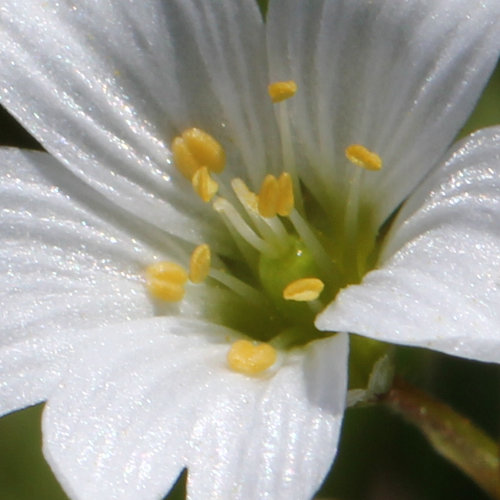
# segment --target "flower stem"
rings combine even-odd
[[[379,399],[419,428],[438,452],[459,468],[494,499],[500,499],[500,451],[497,443],[481,430],[474,425],[466,418],[456,412],[452,408],[404,382],[398,380],[390,391]]]

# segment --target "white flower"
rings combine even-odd
[[[189,498],[306,499],[316,491],[335,457],[346,393],[347,334],[327,332],[353,332],[392,342],[430,347],[461,356],[490,361],[500,361],[500,223],[500,128],[479,132],[446,154],[447,147],[472,108],[499,54],[500,8],[499,0],[316,0],[271,0],[265,25],[253,0],[86,0],[3,0],[0,9],[0,94],[2,102],[52,154],[1,150],[0,345],[0,410],[3,414],[47,399],[43,422],[45,455],[69,495],[81,499],[161,498],[187,466]],[[220,185],[218,202],[203,203],[172,159],[171,141],[197,126],[221,143],[227,157],[227,168],[213,177]],[[150,297],[144,282],[144,269],[158,260],[187,266],[193,248],[208,243],[213,256],[210,277],[195,285],[173,277],[169,283],[185,298],[166,305]],[[237,180],[238,202],[230,185],[237,176],[257,191],[266,174],[286,172],[294,181],[296,209],[282,217],[264,218],[251,209],[256,199],[272,205],[265,193],[256,198]],[[271,342],[271,357],[251,375],[239,373],[237,362],[225,360],[229,349],[246,334]],[[279,298],[284,284],[298,278],[321,278],[289,293],[292,298],[315,299],[324,283],[325,291],[308,306]],[[265,89],[271,82],[297,83],[295,97],[273,105]],[[380,227],[437,164],[433,174],[411,195],[381,243],[376,239]],[[333,298],[339,287],[359,280],[370,269],[360,284],[346,287],[318,317],[315,330],[313,310]],[[352,163],[381,167],[380,171],[368,172]],[[237,220],[246,205],[252,222]],[[295,348],[282,347],[300,331]],[[238,351],[245,369],[250,355]],[[289,256],[294,244],[303,257]]]

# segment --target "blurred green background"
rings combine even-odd
[[[488,498],[471,481],[433,451],[419,432],[383,408],[350,409],[346,414],[338,458],[317,497],[347,500],[431,500],[435,499],[480,500]],[[463,360],[419,349],[399,348],[397,358],[400,373],[417,386],[425,389],[453,406],[494,437],[500,437],[500,367]],[[41,452],[40,418],[43,409],[41,405],[0,418],[0,500],[57,500],[66,498],[45,462]],[[461,135],[486,126],[500,124],[500,64],[473,114]],[[6,145],[41,149],[37,142],[26,133],[4,110],[0,108],[0,145]],[[184,497],[184,477],[168,499],[180,499]]]

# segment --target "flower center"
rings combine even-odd
[[[194,249],[190,258],[188,271],[175,262],[157,262],[146,269],[147,283],[150,294],[157,299],[172,302],[182,301],[189,286],[208,280],[217,286],[227,288],[239,301],[237,329],[260,343],[238,340],[229,349],[227,360],[230,369],[250,375],[261,373],[274,364],[277,358],[275,350],[296,346],[332,334],[318,331],[314,326],[315,315],[333,299],[341,286],[358,281],[367,266],[366,262],[359,263],[359,251],[350,256],[350,249],[359,244],[360,215],[359,186],[363,170],[380,170],[383,163],[377,154],[358,144],[348,145],[345,151],[347,160],[357,167],[353,172],[344,215],[345,226],[341,236],[331,229],[315,222],[325,219],[320,206],[302,184],[295,167],[293,147],[285,101],[298,91],[294,81],[269,84],[268,91],[272,102],[279,106],[278,118],[282,140],[283,165],[288,168],[277,177],[270,174],[265,176],[257,193],[253,192],[241,178],[233,178],[227,186],[215,179],[226,167],[226,154],[221,144],[208,133],[197,128],[189,128],[173,140],[171,147],[176,168],[191,184],[195,194],[219,214],[238,250],[238,254],[231,257],[217,256],[217,265],[213,265],[210,246],[205,241]],[[221,314],[227,326],[234,327],[234,310]],[[369,252],[361,252],[364,261]]]

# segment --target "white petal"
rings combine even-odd
[[[65,331],[54,331],[44,332],[39,336],[31,336],[6,345],[0,346],[0,416],[8,413],[45,400],[53,390],[67,366],[68,358],[84,344],[87,336],[84,330],[79,331],[78,334],[69,334]]]
[[[436,171],[409,200],[390,235],[379,268],[367,274],[362,283],[343,290],[317,321],[318,329],[353,332],[389,342],[426,347],[473,359],[500,362],[500,219],[500,127],[477,133],[462,143],[444,166]]]
[[[92,345],[76,357],[65,380],[47,404],[44,416],[45,453],[54,470],[69,494],[78,499],[150,499],[164,496],[184,466],[189,467],[188,498],[229,498],[233,499],[266,498],[280,499],[309,498],[318,487],[332,460],[336,447],[345,400],[347,348],[345,335],[312,344],[302,352],[284,357],[279,368],[264,376],[252,378],[229,371],[225,360],[228,348],[228,338],[235,337],[234,333],[222,327],[194,321],[159,318],[155,320],[130,323],[120,331],[97,332]]]
[[[337,336],[330,339],[315,342],[285,358],[284,363],[274,377],[260,384],[235,374],[227,378],[225,387],[216,377],[210,381],[200,418],[196,423],[192,453],[189,462],[188,498],[192,499],[211,498],[228,498],[244,500],[252,498],[267,498],[280,500],[309,499],[316,492],[329,469],[336,453],[342,418],[345,405],[347,378],[347,336]]]
[[[300,89],[289,104],[297,124],[298,141],[320,178],[314,179],[313,171],[304,171],[309,183],[320,193],[327,186],[337,199],[347,194],[354,166],[347,162],[344,152],[349,144],[362,144],[380,155],[384,163],[382,171],[363,173],[363,195],[374,207],[376,220],[380,225],[442,156],[470,112],[497,60],[500,47],[500,3],[496,0],[473,2],[469,0],[412,0],[401,2],[390,0],[319,0],[311,3],[300,0],[271,0],[268,18],[268,47],[271,75],[277,79],[294,78]]]
[[[158,248],[173,249],[166,237],[150,239],[151,244],[142,243],[140,237],[148,234],[144,224],[134,226],[131,219],[111,210],[108,203],[46,154],[4,148],[0,154],[0,316],[0,413],[45,399],[51,383],[57,379],[59,369],[53,363],[80,340],[76,332],[89,328],[152,315],[153,305],[145,292],[143,277],[144,268],[162,255]]]
[[[76,4],[72,1],[4,0],[0,12],[0,94],[4,105],[41,141],[45,148],[87,182],[123,207],[151,222],[162,226],[168,219],[168,231],[198,243],[202,234],[218,228],[216,215],[193,195],[190,183],[173,169],[168,148],[173,137],[187,127],[201,126],[240,154],[230,158],[233,168],[245,165],[255,174],[267,164],[265,154],[272,130],[268,130],[270,107],[256,106],[256,95],[265,91],[266,66],[262,20],[253,0],[205,2],[201,0],[184,0],[136,2],[132,1],[92,0]],[[206,221],[216,221],[206,225],[198,215],[203,212]]]

